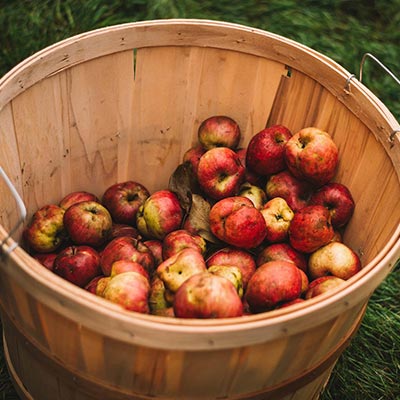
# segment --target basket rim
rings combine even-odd
[[[318,297],[285,309],[276,310],[265,313],[229,319],[207,320],[190,320],[155,316],[128,312],[107,301],[82,290],[45,269],[25,252],[21,247],[17,247],[10,255],[5,264],[15,264],[20,268],[15,268],[11,265],[6,266],[7,273],[15,278],[24,287],[30,286],[34,296],[45,299],[54,297],[56,310],[70,318],[89,316],[95,312],[114,321],[102,330],[111,336],[127,341],[154,347],[197,350],[233,347],[232,343],[247,345],[298,332],[304,322],[313,320],[314,326],[333,318],[341,311],[358,306],[360,301],[366,300],[389,273],[400,256],[400,223],[397,228],[384,248],[356,275],[340,287]],[[52,57],[54,51],[62,50],[67,46],[81,46],[80,39],[89,40],[113,32],[119,33],[134,29],[149,30],[153,28],[196,26],[227,29],[236,35],[256,35],[255,40],[266,38],[291,46],[295,49],[317,59],[323,66],[336,74],[345,83],[351,74],[334,61],[304,45],[270,32],[237,24],[209,20],[187,19],[173,19],[133,22],[98,29],[73,36],[43,49],[21,62],[0,79],[0,91],[10,85],[15,89],[0,96],[0,110],[15,96],[40,80],[38,75],[33,77],[29,74],[36,65]],[[352,96],[362,96],[375,107],[381,118],[375,129],[379,132],[385,131],[385,138],[379,138],[389,157],[394,157],[394,151],[389,152],[389,144],[384,141],[390,129],[398,129],[398,123],[382,103],[361,82],[355,81],[352,84]],[[59,64],[60,68],[52,68],[50,75],[77,64],[72,59],[66,64]],[[154,334],[147,335],[151,331],[162,331],[163,335],[158,337],[159,342],[154,343]],[[89,328],[93,328],[100,323],[88,319],[84,324]],[[362,299],[352,294],[362,287],[365,294]],[[19,82],[17,78],[21,72],[26,74],[26,81]],[[49,76],[49,70],[40,71],[41,80]],[[44,287],[46,293],[42,294],[34,291],[39,286]],[[6,230],[0,226],[0,237],[6,238]],[[340,94],[342,102],[347,102],[348,94]],[[399,163],[395,160],[396,173],[400,175]],[[335,311],[335,315],[324,313],[325,310]],[[317,321],[313,317],[317,312],[321,314]],[[191,339],[187,340],[185,334],[191,333]],[[226,340],[226,332],[232,339]],[[19,86],[17,91],[13,85]]]

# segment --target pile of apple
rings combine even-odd
[[[240,126],[228,116],[212,116],[201,123],[198,129],[198,143],[186,152],[164,189],[150,193],[142,183],[131,180],[114,184],[106,189],[100,198],[84,190],[68,194],[57,204],[49,204],[37,210],[23,231],[24,245],[33,257],[54,273],[80,287],[132,311],[179,318],[211,318],[234,317],[267,311],[305,301],[342,284],[361,269],[360,257],[342,241],[344,230],[354,212],[355,203],[349,189],[334,179],[339,159],[338,148],[329,134],[315,127],[307,127],[293,134],[286,126],[276,125],[264,129],[253,136],[246,148],[238,148],[241,138]]]

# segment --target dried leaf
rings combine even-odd
[[[190,163],[186,162],[179,165],[175,170],[171,176],[169,182],[169,190],[173,191],[178,197],[182,207],[187,215],[190,210],[192,202],[192,194],[198,190],[197,178],[194,173]]]
[[[189,220],[190,226],[194,228],[198,233],[202,237],[209,242],[214,243],[220,243],[219,239],[216,238],[212,233],[210,229],[209,220],[209,214],[211,207],[210,203],[205,199],[201,196],[197,194],[192,194],[192,198],[190,211],[187,217]]]

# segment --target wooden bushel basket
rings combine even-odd
[[[360,255],[364,268],[341,288],[289,308],[238,318],[214,320],[184,320],[128,312],[63,280],[44,268],[15,243],[20,240],[22,225],[9,238],[8,234],[18,223],[20,215],[9,187],[2,183],[0,200],[1,216],[0,239],[2,243],[0,294],[5,349],[9,370],[21,398],[38,400],[219,399],[305,400],[318,398],[338,358],[359,325],[369,297],[393,268],[400,254],[400,176],[399,125],[384,105],[362,84],[332,60],[298,43],[268,32],[233,24],[202,20],[164,20],[119,25],[81,34],[46,48],[22,62],[0,80],[0,164],[25,203],[28,219],[37,208],[60,199],[70,191],[85,190],[101,195],[106,187],[118,181],[130,179],[143,182],[151,192],[166,187],[170,175],[182,159],[183,153],[196,142],[198,123],[212,114],[226,114],[238,121],[243,133],[242,147],[248,144],[250,137],[268,125],[279,123],[287,126],[294,132],[306,126],[316,126],[330,132],[339,148],[340,162],[336,180],[349,186],[356,203],[355,212],[343,240]]]

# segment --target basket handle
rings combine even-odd
[[[18,243],[14,241],[11,245],[4,249],[4,246],[9,239],[10,239],[13,234],[26,219],[27,213],[25,205],[22,199],[17,191],[15,187],[0,165],[0,174],[3,179],[10,190],[17,204],[19,212],[19,219],[15,226],[9,231],[6,237],[0,244],[0,255],[7,255],[11,253],[18,245]]]
[[[373,54],[369,53],[365,53],[362,58],[360,63],[359,80],[361,82],[362,82],[363,68],[367,57],[371,58],[373,60],[400,85],[400,79],[388,68],[376,57]]]
[[[359,81],[362,82],[363,73],[363,69],[365,62],[368,57],[370,58],[378,64],[399,86],[400,84],[400,79],[374,55],[368,52],[363,55],[360,64],[359,77]],[[395,135],[400,132],[400,130],[399,129],[395,129],[389,136],[389,141],[393,143]]]

